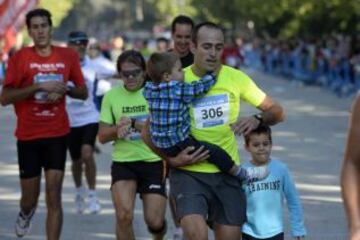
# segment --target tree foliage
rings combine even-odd
[[[180,13],[190,16],[197,22],[207,20],[218,22],[233,32],[248,30],[260,34],[276,37],[309,36],[319,36],[335,32],[340,32],[350,34],[355,34],[360,31],[360,0],[240,0],[229,0],[223,1],[213,0],[103,0],[42,0],[40,4],[50,10],[54,16],[55,27],[67,14],[68,16],[61,25],[62,29],[71,27],[91,31],[95,34],[103,34],[107,32],[121,32],[130,30],[145,29],[150,30],[154,24],[161,24],[169,27],[173,18]],[[254,29],[248,28],[250,22]]]
[[[52,19],[54,27],[55,27],[59,26],[63,19],[67,16],[69,12],[74,6],[76,2],[76,0],[60,0],[62,1],[56,0],[40,0],[39,4],[39,8],[40,7],[44,8],[50,11],[52,15]]]

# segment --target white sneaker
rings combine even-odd
[[[20,238],[29,233],[31,228],[31,220],[35,212],[35,209],[34,209],[26,216],[21,212],[20,211],[16,220],[15,227],[15,234]]]
[[[88,201],[89,201],[88,204],[89,210],[91,214],[98,214],[100,212],[101,208],[98,198],[95,196],[89,196]]]
[[[85,208],[85,203],[84,198],[81,193],[76,193],[75,200],[75,205],[76,211],[78,214],[82,214],[84,212]]]
[[[245,181],[248,182],[253,182],[262,180],[266,178],[269,174],[268,165],[264,165],[262,166],[252,167],[246,168],[247,175]]]
[[[173,233],[173,238],[171,239],[176,240],[185,240],[184,235],[183,237],[183,232],[181,228],[176,228]]]

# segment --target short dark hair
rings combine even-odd
[[[197,44],[198,33],[201,28],[204,27],[212,29],[219,30],[224,36],[224,31],[222,27],[221,26],[217,24],[212,22],[206,21],[207,22],[203,22],[196,25],[193,29],[192,35],[192,39],[193,43]]]
[[[140,52],[133,50],[126,50],[118,57],[116,66],[119,73],[121,72],[121,65],[125,62],[133,63],[134,64],[138,66],[144,71],[145,71],[145,62],[144,58]]]
[[[244,135],[245,143],[246,146],[248,146],[250,139],[251,136],[254,135],[264,134],[268,136],[270,143],[272,143],[272,134],[271,129],[268,125],[262,124],[257,127],[257,128],[253,130],[249,133],[246,135]]]
[[[162,53],[153,53],[150,57],[147,63],[147,73],[153,82],[157,84],[161,82],[162,76],[165,73],[171,73],[172,69],[175,65],[176,61],[180,60],[178,56],[174,53],[170,52],[166,52]]]
[[[176,24],[184,24],[191,25],[191,28],[194,28],[194,24],[193,20],[189,17],[184,15],[177,15],[179,16],[175,17],[172,23],[171,28],[172,33],[174,33],[176,28]]]
[[[32,10],[27,13],[26,16],[26,22],[27,28],[30,28],[30,22],[32,18],[37,16],[42,17],[46,17],[48,21],[49,26],[52,27],[52,23],[51,14],[48,10],[42,8],[38,8],[33,10]]]
[[[156,39],[156,43],[162,42],[166,42],[164,43],[169,44],[170,41],[168,41],[170,40],[164,37],[159,37]]]

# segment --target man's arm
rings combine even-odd
[[[84,86],[80,86],[72,87],[68,88],[67,93],[70,97],[79,99],[84,100],[86,100],[88,97],[88,91],[86,85],[82,85]]]
[[[342,195],[347,215],[348,222],[350,230],[350,240],[359,240],[360,238],[360,178],[360,146],[359,148],[360,140],[360,94],[358,94],[353,104],[352,109],[352,113],[349,126],[347,140],[343,162],[342,170],[341,175],[341,181]]]
[[[27,87],[22,88],[4,87],[0,96],[0,101],[3,106],[32,97],[36,92],[41,91],[45,91],[51,93],[53,92],[61,95],[65,94],[66,90],[66,85],[62,82],[54,81],[51,81],[47,82],[37,83]]]
[[[283,109],[281,105],[273,100],[270,96],[266,96],[262,103],[257,107],[258,109],[262,111],[261,115],[262,119],[262,123],[269,125],[274,125],[284,120],[285,118],[285,114]],[[235,133],[238,134],[242,134],[246,135],[247,134],[252,130],[256,128],[260,123],[260,121],[256,118],[253,116],[249,116],[251,117],[240,118],[236,123],[232,124],[232,128]]]
[[[102,143],[103,144],[108,142],[117,140],[118,139],[117,134],[117,129],[116,125],[111,125],[101,122],[100,121],[99,126],[98,136],[100,143]]]
[[[148,118],[144,125],[141,132],[141,136],[145,144],[156,154],[169,163],[169,165],[173,167],[177,167],[189,165],[204,160],[209,157],[209,152],[208,150],[204,150],[203,146],[195,150],[194,147],[188,146],[190,147],[188,147],[182,151],[175,157],[170,158],[167,156],[159,149],[152,143],[149,130],[150,122]]]
[[[264,100],[258,107],[258,109],[262,111],[262,114],[263,122],[268,125],[274,125],[284,120],[285,118],[285,114],[283,109],[281,105],[273,100],[270,96],[266,96]]]

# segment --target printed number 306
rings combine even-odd
[[[218,107],[216,108],[202,109],[201,111],[202,115],[202,119],[205,120],[210,118],[211,120],[211,118],[220,117],[223,115],[223,112],[221,107]]]

